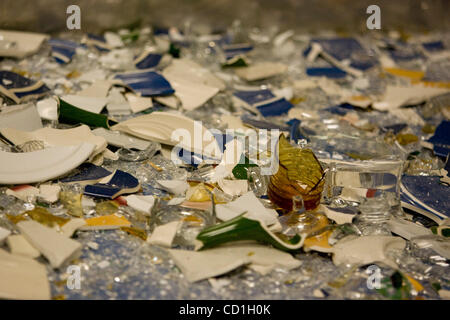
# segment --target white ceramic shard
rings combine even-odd
[[[15,105],[2,108],[0,114],[0,128],[13,128],[19,130],[27,131],[31,131],[39,129],[43,127],[41,119],[38,112],[36,108],[33,104],[29,103],[30,104]]]
[[[142,97],[137,95],[133,93],[127,93],[125,96],[133,113],[137,113],[153,107],[153,103],[151,98],[147,97]]]
[[[58,102],[53,98],[49,98],[38,101],[36,106],[39,114],[42,119],[54,121],[58,120]]]
[[[444,94],[450,91],[449,89],[439,88],[427,87],[420,85],[413,85],[408,87],[404,87],[392,86],[388,85],[384,94],[380,99],[372,104],[373,108],[380,111],[386,111],[386,110],[398,108],[403,106],[419,104],[427,100],[439,95]]]
[[[222,190],[224,192],[229,195],[234,196],[239,196],[247,192],[248,190],[248,181],[246,180],[234,180],[218,179],[218,184]]]
[[[97,128],[92,131],[93,134],[105,138],[108,144],[113,146],[126,148],[127,149],[131,149],[144,150],[148,148],[151,142],[135,137],[131,136],[125,133],[114,131],[108,130],[104,128]]]
[[[250,191],[245,194],[234,201],[230,202],[226,204],[220,204],[216,205],[216,212],[217,216],[220,220],[225,221],[232,219],[245,212],[247,212],[245,216],[252,219],[260,220],[267,226],[269,226],[278,223],[278,214],[275,210],[266,208],[264,206],[256,197],[252,191]]]
[[[82,227],[86,225],[86,223],[84,219],[79,218],[76,218],[72,219],[66,223],[61,227],[61,231],[64,236],[68,238],[72,237],[75,232]]]
[[[189,187],[189,186],[186,180],[156,180],[156,181],[160,187],[164,190],[169,192],[175,195],[182,195],[186,192]]]
[[[236,74],[240,77],[248,81],[253,81],[258,80],[265,79],[287,72],[287,66],[281,63],[263,62],[247,67],[236,68]]]
[[[41,45],[49,36],[45,34],[27,32],[15,31],[0,30],[0,57],[12,57],[20,59],[32,54],[36,53],[39,49]]]
[[[67,173],[77,167],[90,157],[95,148],[95,144],[85,143],[76,146],[54,147],[37,151],[25,153],[13,153],[0,151],[0,162],[3,164],[0,167],[0,184],[22,184],[46,181],[59,177]]]
[[[27,240],[48,259],[53,268],[59,268],[68,262],[79,257],[81,254],[82,245],[78,242],[68,238],[52,229],[45,226],[35,221],[22,221],[17,224],[17,227]]]
[[[403,250],[406,244],[405,240],[399,237],[385,236],[364,236],[362,237],[348,237],[343,239],[333,246],[333,262],[335,265],[350,264],[364,265],[378,262],[382,262],[391,267],[397,268],[397,264],[389,256],[388,252],[391,250]]]
[[[409,240],[413,237],[426,235],[430,235],[432,234],[431,230],[417,224],[413,222],[398,218],[392,217],[388,222],[389,229],[394,233],[408,240]]]
[[[51,297],[50,287],[45,266],[29,258],[12,254],[0,249],[0,273],[1,277],[0,284],[0,298],[4,299],[45,300],[49,300]]]
[[[179,106],[181,106],[181,102],[179,98],[178,97],[174,95],[169,95],[171,96],[161,96],[155,97],[155,100],[160,103],[166,106],[174,109],[178,109]]]
[[[102,98],[102,99],[106,98],[110,89],[113,84],[113,82],[109,80],[95,80],[92,85],[76,93],[79,96],[87,97]]]
[[[108,101],[107,98],[101,97],[97,97],[77,95],[66,95],[61,97],[61,99],[70,104],[74,106],[83,110],[99,114],[103,109],[106,105]]]
[[[113,126],[111,130],[118,130],[141,138],[179,147],[198,154],[202,154],[210,157],[217,158],[221,155],[220,149],[214,135],[200,123],[177,113],[159,112],[154,112],[150,114],[136,117]]]
[[[107,143],[105,138],[94,135],[87,125],[81,125],[77,127],[69,129],[56,129],[48,127],[40,129],[30,132],[26,132],[14,129],[1,129],[0,131],[4,136],[15,144],[20,145],[33,140],[43,141],[46,146],[74,146],[83,143],[88,143],[93,144],[96,146],[94,151],[89,158],[92,158],[105,150],[107,146]]]
[[[122,47],[124,46],[124,44],[120,36],[116,33],[111,32],[107,31],[106,33],[105,31],[104,37],[109,46],[113,48]]]
[[[0,227],[0,246],[4,243],[5,239],[7,239],[9,235],[10,237],[11,232],[8,230],[4,228]]]
[[[31,258],[36,258],[40,256],[41,255],[39,251],[32,246],[22,235],[12,235],[7,238],[7,243],[10,250],[12,254],[24,256]]]
[[[61,191],[61,187],[57,185],[54,185],[42,184],[39,189],[40,191],[38,196],[47,202],[52,203],[58,201],[60,192]]]
[[[324,212],[326,216],[330,219],[334,221],[338,224],[352,223],[353,219],[356,215],[356,213],[354,214],[340,212],[327,207],[328,206],[320,205],[320,211]]]
[[[150,214],[152,208],[153,208],[155,201],[155,197],[150,195],[151,196],[145,196],[132,195],[125,197],[125,198],[127,202],[127,205],[136,210],[141,211],[145,213]]]
[[[156,227],[149,238],[147,239],[147,243],[161,246],[170,248],[172,244],[174,238],[181,223],[181,221],[175,221],[159,226]]]
[[[232,176],[232,171],[236,165],[240,162],[242,155],[244,149],[241,142],[236,139],[234,139],[225,144],[225,149],[222,155],[222,158],[218,166],[214,169],[214,173],[212,178],[212,182],[216,182],[221,179],[227,178]]]
[[[36,197],[38,196],[40,192],[38,188],[33,187],[33,186],[26,185],[24,186],[20,186],[13,189],[7,189],[6,192],[7,195],[13,196],[25,202],[27,202],[29,197]]]
[[[233,270],[244,265],[250,264],[250,267],[256,271],[266,274],[276,268],[283,268],[289,270],[299,267],[301,262],[295,259],[288,253],[263,245],[247,243],[239,243],[231,245],[223,246],[202,251],[169,250],[171,257],[184,274],[188,281],[193,282],[221,275]]]

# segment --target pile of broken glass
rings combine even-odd
[[[408,35],[396,31],[353,36],[330,32],[312,36],[291,31],[246,29],[236,22],[227,30],[207,34],[205,30],[147,27],[113,30],[100,34],[63,33],[54,35],[0,30],[0,269],[0,298],[13,299],[386,299],[448,299],[450,295],[449,185],[450,115],[450,42],[447,34]]]

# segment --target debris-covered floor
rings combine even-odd
[[[450,44],[448,34],[408,35],[400,32],[376,33],[351,37],[329,32],[312,36],[291,31],[278,32],[244,29],[237,23],[217,34],[184,33],[175,28],[166,29],[150,27],[79,36],[69,33],[46,35],[0,30],[0,111],[0,298],[67,299],[449,299],[450,293],[449,187],[450,109]],[[291,219],[305,210],[318,220],[316,229],[302,232],[290,226]],[[302,195],[304,207],[293,204],[292,197]],[[267,172],[275,163],[281,171]],[[180,133],[194,135],[187,139],[180,139]]]

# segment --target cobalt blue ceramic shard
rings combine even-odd
[[[222,48],[225,54],[227,60],[231,59],[236,56],[245,54],[253,50],[253,46],[249,44],[243,43],[245,44],[238,44],[226,45],[222,46]]]
[[[118,74],[114,77],[121,80],[133,90],[139,93],[143,96],[152,96],[169,95],[174,93],[175,91],[167,80],[163,76],[156,72],[152,71],[145,71],[147,72],[126,73],[122,74]]]
[[[66,64],[70,62],[75,54],[77,48],[85,47],[73,41],[58,39],[50,39],[49,44],[52,49],[52,57],[60,64]]]
[[[59,180],[60,182],[67,183],[95,183],[111,174],[111,172],[107,170],[102,167],[89,163],[84,163],[77,168],[77,173],[68,177]]]
[[[439,156],[445,158],[450,152],[450,121],[442,121],[436,129],[436,130],[433,136],[429,139],[428,138],[428,142],[432,143],[434,147],[434,153]]]
[[[275,116],[279,116],[288,113],[288,112],[293,106],[291,103],[284,98],[280,98],[280,99],[266,103],[267,104],[259,104],[256,106],[260,113],[265,117]]]
[[[135,177],[128,173],[120,170],[116,170],[114,174],[110,180],[106,183],[99,183],[92,185],[87,185],[84,190],[84,194],[95,197],[113,199],[123,194],[135,193],[135,192],[139,191],[140,187],[139,181]]]
[[[392,43],[393,44],[388,44],[388,52],[392,59],[396,62],[410,61],[412,60],[424,58],[424,55],[414,47],[412,45],[408,44],[404,44]]]
[[[450,204],[449,197],[450,191],[448,186],[440,183],[440,176],[415,176],[403,175],[401,183],[401,201],[402,207],[412,210],[429,218],[439,223],[442,220],[450,217]]]
[[[275,98],[275,96],[270,90],[266,89],[265,90],[247,91],[236,91],[233,95],[237,97],[250,105],[252,105],[271,99]]]
[[[300,123],[301,125],[301,120],[295,118],[288,121],[287,124],[290,125],[289,137],[292,142],[293,140],[295,144],[298,140],[302,139],[306,139],[307,138],[303,136],[299,129]]]
[[[351,110],[354,109],[353,106],[349,105],[351,108],[346,107],[342,104],[340,105],[332,106],[324,109],[322,110],[341,116],[345,116],[347,113],[349,109]]]
[[[317,38],[311,40],[311,43],[315,42],[319,44],[325,52],[334,58],[339,61],[350,60],[350,67],[364,71],[374,66],[378,63],[376,59],[369,54],[361,45],[359,41],[353,38],[343,38],[321,39]],[[307,56],[311,50],[311,46],[305,50],[304,55]]]
[[[427,51],[431,53],[438,52],[442,51],[446,49],[443,42],[441,41],[432,41],[434,42],[430,42],[422,43],[423,48]]]
[[[325,77],[336,79],[340,78],[344,78],[347,74],[347,73],[336,67],[313,67],[305,69],[308,76],[320,77],[324,76]]]
[[[106,40],[103,36],[99,35],[89,34],[87,34],[87,43],[94,46],[97,50],[104,52],[108,52],[111,49]]]
[[[262,120],[248,114],[241,115],[241,119],[244,124],[247,124],[255,128],[261,129],[265,129],[269,130],[273,129],[277,129],[281,131],[289,131],[290,127],[287,125],[282,125],[276,124],[270,121]]]
[[[162,57],[163,56],[159,54],[147,53],[136,58],[136,60],[134,61],[136,68],[140,69],[144,69],[155,68],[160,62]]]
[[[29,98],[33,97],[38,98],[46,94],[51,90],[41,81],[36,81],[22,76],[16,73],[9,71],[0,71],[0,93],[12,100],[18,104],[24,101]]]

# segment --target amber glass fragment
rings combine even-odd
[[[276,174],[271,176],[268,191],[268,195],[270,200],[282,208],[288,211],[292,211],[292,197],[298,195],[302,196],[306,210],[314,210],[319,204],[324,184],[324,171],[311,149],[296,147],[291,145],[284,135],[281,135],[278,143],[279,149],[279,168]]]

